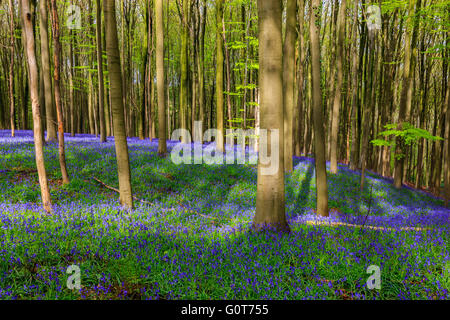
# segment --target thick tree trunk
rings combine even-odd
[[[327,178],[325,154],[325,140],[323,122],[322,91],[320,86],[321,80],[321,65],[320,42],[319,38],[320,30],[320,22],[321,16],[319,0],[311,0],[310,30],[311,62],[312,90],[314,137],[315,162],[316,172],[317,204],[317,214],[321,216],[328,216],[328,195]]]
[[[44,159],[42,132],[41,114],[40,110],[39,101],[38,86],[39,84],[37,62],[36,60],[34,35],[32,19],[32,13],[30,10],[30,5],[29,0],[21,0],[22,8],[22,17],[24,25],[24,34],[26,38],[26,53],[29,70],[30,81],[30,85],[34,131],[34,140],[36,163],[41,191],[42,202],[45,211],[50,212],[52,211],[50,194],[49,189]]]
[[[284,143],[283,138],[284,134],[283,113],[283,81],[282,73],[283,67],[282,36],[282,0],[258,0],[259,48],[259,80],[260,90],[261,130],[267,131],[267,141],[260,141],[267,146],[260,146],[267,149],[267,154],[271,155],[271,162],[267,165],[261,162],[261,153],[258,162],[258,174],[256,208],[256,212],[252,226],[257,230],[269,227],[279,231],[289,232],[289,227],[286,220],[285,211],[284,157]],[[279,139],[272,140],[272,135],[276,135],[278,130]],[[278,151],[278,158],[272,155]]]
[[[122,77],[120,63],[120,55],[118,47],[118,41],[116,17],[115,6],[115,0],[105,0],[103,9],[105,18],[106,42],[106,46],[110,85],[111,106],[112,108],[115,146],[117,161],[120,196],[120,202],[126,209],[133,209],[133,203],[131,182],[131,178],[127,140],[125,129],[124,108],[123,102],[122,83]]]

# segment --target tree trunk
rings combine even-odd
[[[110,85],[110,91],[115,143],[115,147],[117,160],[119,186],[120,194],[120,201],[121,205],[128,209],[133,209],[133,203],[128,148],[125,128],[124,111],[122,87],[122,77],[120,63],[120,55],[118,47],[118,41],[116,17],[115,6],[115,0],[105,0],[103,9],[105,18],[106,42],[106,46]]]
[[[188,45],[189,29],[188,25],[189,5],[189,0],[183,0],[182,9],[182,14],[181,55],[180,60],[181,68],[180,97],[180,119],[181,129],[188,130],[188,113],[188,64]],[[188,138],[184,132],[182,135],[181,142],[186,143],[188,142]]]
[[[265,148],[271,156],[270,164],[263,164],[260,156],[258,160],[258,166],[256,212],[252,226],[257,230],[268,228],[273,228],[278,231],[289,232],[289,227],[286,220],[285,211],[284,157],[284,144],[283,137],[284,133],[283,114],[283,65],[282,32],[282,0],[258,0],[259,48],[259,63],[260,107],[261,113],[260,128],[267,132],[267,141],[262,141],[261,149]],[[278,158],[272,156],[278,152]],[[278,167],[273,171],[273,166]],[[275,135],[275,141],[271,138]],[[280,138],[276,137],[277,132]]]
[[[216,146],[217,150],[222,152],[225,150],[224,147],[224,100],[223,95],[224,71],[223,40],[222,34],[223,30],[223,0],[216,0],[216,29],[217,27],[216,36],[216,103],[217,132],[216,142]]]
[[[57,138],[56,133],[56,124],[53,104],[52,89],[52,84],[51,79],[49,45],[48,28],[47,0],[40,0],[40,31],[41,47],[42,69],[43,76],[44,82],[45,104],[46,115],[47,121],[47,141],[56,141]]]
[[[321,65],[320,42],[319,38],[320,32],[320,22],[321,16],[319,0],[311,0],[310,28],[311,64],[312,90],[314,141],[316,176],[317,200],[317,214],[321,216],[328,216],[328,197],[327,178],[325,154],[325,136],[324,138],[322,95],[321,84]]]
[[[421,0],[409,0],[409,7],[408,11],[409,19],[414,22],[414,25],[411,36],[411,31],[408,25],[406,33],[404,63],[403,81],[398,122],[398,130],[401,130],[404,122],[409,122],[410,118],[412,100],[415,63],[415,58],[417,53],[416,44],[418,22],[418,18],[414,18],[414,10],[416,14],[420,10],[421,4]],[[395,153],[395,161],[394,184],[395,188],[401,188],[403,180],[404,165],[406,156],[405,154],[406,150],[404,142],[401,138],[397,138]]]
[[[448,208],[450,205],[450,85],[447,84],[447,89],[446,91],[444,107],[446,106],[447,110],[446,111],[446,123],[445,127],[446,137],[446,164],[444,172],[445,194],[445,203]]]
[[[97,4],[96,13],[96,30],[97,52],[97,59],[98,81],[98,109],[100,129],[100,142],[106,142],[106,123],[109,119],[105,119],[107,114],[108,114],[105,109],[104,96],[104,90],[103,67],[103,59],[102,55],[103,53],[102,42],[102,38],[101,7],[100,0],[96,0],[96,6]]]
[[[65,155],[64,129],[64,125],[62,107],[61,103],[60,82],[60,65],[61,46],[59,38],[60,36],[59,18],[58,17],[56,0],[51,0],[52,16],[52,29],[53,35],[54,57],[54,93],[57,117],[58,126],[58,130],[59,160],[63,183],[64,185],[69,183],[69,178],[67,170]]]
[[[163,0],[155,0],[156,28],[156,62],[158,105],[158,154],[161,156],[165,156],[167,152],[166,135],[166,111],[165,92],[164,47],[164,35],[163,4]]]
[[[32,19],[32,14],[30,10],[30,5],[29,0],[21,0],[22,6],[22,17],[24,25],[24,34],[26,38],[26,53],[29,70],[30,81],[30,85],[34,131],[34,139],[36,163],[41,191],[42,202],[44,210],[48,213],[52,211],[50,194],[49,189],[44,159],[42,132],[41,116],[39,102],[38,86],[39,84],[37,62],[36,60],[34,35]]]
[[[283,52],[283,76],[284,114],[284,161],[285,171],[289,173],[293,171],[293,135],[294,101],[295,53],[295,46],[297,35],[296,28],[297,4],[297,0],[288,0],[286,10],[287,17],[286,20],[286,31]]]
[[[9,87],[10,109],[10,116],[11,136],[15,138],[15,111],[14,90],[14,67],[15,45],[15,41],[14,32],[15,28],[14,19],[14,7],[12,1],[13,0],[9,0],[10,22],[10,54],[9,77]]]
[[[337,80],[334,95],[334,99],[332,113],[332,124],[330,142],[331,140],[330,165],[330,170],[332,174],[336,174],[338,171],[337,160],[338,138],[339,132],[338,132],[340,120],[341,96],[343,81],[343,67],[345,62],[344,59],[344,48],[345,34],[346,0],[342,0],[339,10],[338,23],[337,22],[338,34],[336,54]]]

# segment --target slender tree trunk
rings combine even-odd
[[[115,144],[118,171],[118,175],[120,195],[120,201],[121,205],[128,209],[133,209],[133,202],[131,182],[131,178],[127,140],[125,126],[122,86],[122,77],[120,63],[120,55],[118,47],[118,41],[116,15],[115,8],[115,0],[104,0],[104,5],[103,7],[105,19],[106,41],[106,46],[108,65],[110,84],[110,91],[113,120]]]
[[[76,109],[74,103],[74,83],[73,81],[74,73],[73,40],[73,32],[74,31],[70,30],[69,35],[69,64],[70,62],[69,69],[69,108],[70,120],[69,118],[70,124],[70,133],[73,138],[75,135],[76,128],[75,115]]]
[[[346,0],[341,0],[341,4],[339,9],[339,13],[337,26],[338,30],[338,34],[336,54],[337,79],[332,112],[332,122],[331,135],[330,139],[331,143],[330,170],[332,174],[336,174],[338,171],[337,160],[338,138],[339,132],[338,132],[340,120],[340,110],[342,101],[341,101],[343,81],[343,67],[345,62],[344,51],[345,32]]]
[[[222,152],[225,150],[224,147],[224,102],[223,95],[224,71],[223,40],[222,34],[223,30],[223,0],[216,0],[216,25],[217,29],[216,34],[216,67],[217,65],[216,74],[216,107],[217,129],[216,146],[217,150]]]
[[[294,117],[297,121],[295,128],[295,152],[296,156],[301,156],[303,149],[304,151],[305,144],[304,133],[306,128],[305,125],[305,111],[306,107],[303,100],[304,98],[304,72],[305,56],[304,31],[304,20],[305,0],[299,0],[299,18],[298,16],[299,24],[299,45],[298,50],[299,50],[298,73],[298,81],[297,86],[298,90],[297,105],[297,110],[294,112],[298,115]]]
[[[296,28],[297,4],[297,0],[288,0],[286,10],[287,17],[286,20],[286,31],[283,52],[283,76],[284,114],[284,163],[285,171],[289,173],[293,171],[293,131],[294,109],[294,93],[295,65],[295,46],[297,35]]]
[[[32,107],[34,131],[34,140],[36,163],[41,191],[42,202],[44,210],[48,213],[52,211],[52,207],[44,159],[42,132],[41,114],[40,112],[38,88],[39,83],[38,75],[38,71],[35,50],[35,46],[33,26],[29,0],[21,0],[22,8],[22,16],[24,27],[24,34],[26,38],[26,53],[29,70]]]
[[[104,101],[104,90],[103,67],[103,59],[102,55],[103,53],[102,42],[102,38],[101,5],[100,0],[96,0],[96,6],[97,4],[96,13],[96,30],[97,52],[97,59],[98,81],[98,101],[100,132],[100,142],[106,142],[106,123],[109,119],[105,119],[106,113]]]
[[[164,31],[163,8],[163,0],[155,0],[156,28],[156,63],[158,102],[158,154],[161,156],[165,156],[167,152],[166,135],[166,111],[165,109],[166,105],[165,98],[166,89],[165,91],[164,48]]]
[[[320,42],[319,38],[320,32],[320,22],[321,16],[319,0],[311,0],[310,29],[311,63],[312,89],[314,140],[316,175],[317,201],[317,214],[321,216],[328,216],[328,195],[327,178],[325,154],[325,140],[323,122],[322,91],[320,86],[321,80],[321,65],[320,61],[321,57],[320,50]]]
[[[283,60],[282,37],[282,0],[258,0],[259,48],[259,59],[260,67],[259,72],[261,123],[261,130],[267,130],[267,142],[261,141],[268,146],[260,146],[267,149],[267,153],[271,155],[270,168],[261,162],[261,156],[258,160],[258,174],[256,208],[256,212],[253,223],[255,229],[273,228],[278,231],[289,232],[289,227],[286,220],[285,211],[284,158],[284,143],[283,138],[284,134],[283,113]],[[272,135],[276,134],[278,130],[279,139],[272,140]],[[278,157],[272,157],[278,151]],[[277,170],[272,170],[275,165]]]
[[[45,102],[45,106],[47,122],[47,141],[56,141],[57,137],[56,132],[56,124],[53,104],[52,91],[52,85],[51,78],[49,46],[48,25],[47,0],[40,0],[40,31],[41,47],[42,69],[44,84]]]
[[[199,43],[198,61],[198,65],[199,101],[199,120],[204,126],[205,110],[205,63],[204,59],[205,55],[204,53],[205,45],[206,19],[207,19],[207,7],[206,0],[202,0],[202,13],[199,12],[200,23],[199,38],[200,36]],[[200,135],[200,142],[203,143],[203,135]]]
[[[189,0],[183,0],[182,9],[182,15],[181,54],[180,60],[181,68],[180,97],[180,119],[181,129],[188,130],[188,90],[188,47],[189,29],[188,24],[189,6],[190,8]],[[182,143],[187,143],[188,137],[183,133],[181,140]]]
[[[9,0],[10,24],[10,54],[9,77],[9,87],[10,109],[10,116],[11,136],[15,138],[15,111],[14,90],[14,67],[15,45],[15,41],[14,32],[15,28],[14,17],[14,7],[12,1],[13,0]]]
[[[409,8],[408,13],[410,21],[414,21],[414,25],[411,36],[411,31],[409,26],[407,26],[405,45],[405,51],[403,80],[398,123],[398,129],[401,130],[404,122],[409,122],[410,118],[412,100],[415,63],[415,59],[417,52],[416,43],[418,19],[414,17],[414,11],[416,14],[420,10],[421,4],[421,0],[409,0]],[[394,184],[395,188],[401,188],[403,181],[403,174],[406,155],[405,156],[406,149],[403,141],[401,138],[397,138],[395,153],[395,161]]]
[[[59,160],[63,183],[64,185],[70,183],[67,169],[65,155],[64,127],[63,115],[61,102],[60,83],[60,65],[61,67],[60,58],[61,53],[60,34],[59,19],[58,17],[56,0],[51,0],[52,20],[52,24],[54,55],[54,89],[55,101],[57,117],[58,128]]]
[[[445,203],[448,208],[450,205],[450,85],[447,84],[447,89],[446,91],[444,107],[446,106],[447,110],[446,111],[446,123],[445,127],[446,137],[446,164],[444,172],[445,194]]]

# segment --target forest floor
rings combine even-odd
[[[286,210],[292,232],[288,235],[252,232],[250,228],[255,211],[256,183],[256,169],[254,165],[175,165],[169,157],[161,159],[156,155],[158,143],[129,138],[130,161],[136,208],[128,213],[118,206],[118,193],[104,186],[118,187],[113,138],[102,144],[92,135],[66,136],[66,154],[71,183],[62,187],[56,143],[45,146],[45,156],[54,207],[54,214],[48,215],[40,208],[40,193],[35,165],[32,131],[18,131],[16,138],[10,138],[10,131],[0,131],[0,299],[450,299],[450,210],[445,208],[442,200],[408,187],[396,191],[391,180],[369,173],[362,194],[359,185],[360,174],[340,165],[338,175],[329,175],[329,201],[332,215],[328,218],[317,218],[314,212],[315,202],[314,161],[309,158],[295,158],[295,172],[286,176]],[[69,290],[66,285],[68,266],[79,265],[81,272],[81,290]],[[365,284],[371,274],[366,272],[370,265],[379,266],[381,271],[381,289],[369,289]],[[176,143],[169,142],[169,151]]]

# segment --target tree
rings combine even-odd
[[[51,0],[52,16],[52,30],[53,34],[54,58],[54,93],[56,109],[57,113],[58,133],[59,156],[59,160],[63,183],[63,185],[70,183],[67,169],[65,155],[64,127],[63,114],[62,109],[60,83],[60,65],[61,46],[60,42],[59,19],[58,17],[56,0]]]
[[[341,100],[343,81],[344,50],[345,32],[345,22],[346,4],[346,0],[342,0],[339,10],[338,25],[338,30],[336,66],[337,78],[332,114],[331,142],[331,146],[330,169],[331,173],[336,174],[338,170],[337,163],[338,139],[338,132],[340,119],[339,115],[340,115]]]
[[[223,93],[224,77],[224,64],[223,43],[223,39],[222,35],[223,29],[223,0],[216,0],[216,63],[217,67],[216,72],[216,106],[217,128],[216,146],[217,150],[223,152],[224,150],[224,103]]]
[[[450,85],[447,85],[446,95],[444,107],[445,106],[447,107],[446,114],[446,141],[447,139],[446,148],[446,170],[444,171],[445,189],[445,203],[448,208],[450,205]]]
[[[41,50],[42,70],[44,83],[45,105],[46,116],[47,124],[47,141],[54,141],[57,139],[56,130],[56,123],[55,119],[53,102],[52,91],[52,87],[50,65],[49,41],[48,32],[48,25],[47,0],[40,0],[40,28]]]
[[[327,178],[325,154],[325,139],[324,135],[321,81],[321,66],[320,41],[319,37],[320,33],[321,6],[319,0],[311,0],[310,13],[310,30],[311,64],[313,120],[314,132],[314,148],[315,158],[316,178],[317,200],[317,214],[321,216],[328,216],[328,197]]]
[[[268,165],[261,162],[261,153],[258,162],[256,212],[252,226],[257,230],[264,229],[268,227],[280,231],[289,232],[289,227],[286,220],[285,209],[284,159],[284,143],[283,138],[284,134],[283,113],[283,79],[282,0],[258,0],[259,49],[259,68],[260,102],[261,117],[260,122],[260,130],[267,131],[267,154],[278,153],[278,158],[272,157]],[[276,170],[267,173],[268,166],[275,166]],[[273,140],[271,135],[275,135]],[[266,142],[261,140],[262,144]],[[266,147],[262,145],[262,149]]]
[[[167,153],[166,134],[166,112],[165,91],[164,58],[164,32],[163,9],[163,0],[156,0],[155,3],[156,25],[156,62],[158,105],[158,155],[163,156]]]
[[[133,202],[131,182],[131,178],[127,140],[125,128],[123,99],[122,86],[122,78],[120,62],[120,55],[118,47],[118,41],[116,15],[115,4],[115,0],[105,0],[103,7],[105,20],[106,40],[106,46],[108,66],[110,86],[111,105],[113,120],[113,125],[118,172],[119,187],[120,193],[120,204],[128,209],[133,209]]]
[[[181,67],[180,96],[180,115],[181,129],[186,129],[183,132],[181,142],[186,143],[188,142],[188,138],[186,135],[187,126],[187,122],[188,92],[187,93],[188,87],[188,41],[189,35],[188,18],[190,6],[190,0],[183,0],[182,7],[182,12],[181,16],[182,22],[181,46],[180,61]]]
[[[404,122],[409,122],[410,117],[413,92],[413,85],[415,65],[415,60],[417,52],[416,43],[418,22],[418,18],[414,18],[414,7],[416,12],[416,13],[420,10],[421,0],[409,0],[408,12],[409,20],[413,22],[414,26],[411,34],[410,26],[406,26],[406,32],[404,62],[404,67],[402,83],[402,88],[398,124],[398,130],[401,130]],[[394,184],[395,188],[401,188],[403,180],[405,158],[404,149],[404,145],[401,139],[398,139],[395,150],[395,161]]]
[[[51,202],[47,176],[44,159],[43,144],[44,144],[42,132],[41,112],[39,104],[39,96],[38,91],[39,81],[38,70],[35,51],[35,46],[33,26],[29,0],[21,0],[22,8],[22,18],[24,26],[24,34],[26,38],[26,52],[30,81],[30,91],[32,107],[34,140],[36,163],[41,191],[41,196],[44,210],[48,213],[52,211]]]
[[[288,0],[286,10],[287,17],[286,20],[286,31],[283,52],[283,73],[284,117],[284,154],[285,168],[286,172],[293,172],[293,131],[294,109],[294,98],[295,58],[295,47],[297,31],[296,33],[297,0]]]
[[[96,30],[97,52],[97,59],[98,81],[98,100],[100,132],[100,142],[106,142],[106,124],[105,122],[109,119],[105,119],[106,113],[105,115],[104,92],[103,64],[103,60],[102,53],[103,55],[102,40],[101,7],[100,0],[96,0],[97,7],[96,12]]]
[[[10,109],[10,114],[11,136],[15,138],[15,111],[14,90],[14,65],[15,45],[15,41],[14,32],[15,28],[14,17],[14,8],[11,0],[9,0],[10,24],[10,54],[9,77],[9,87]]]

